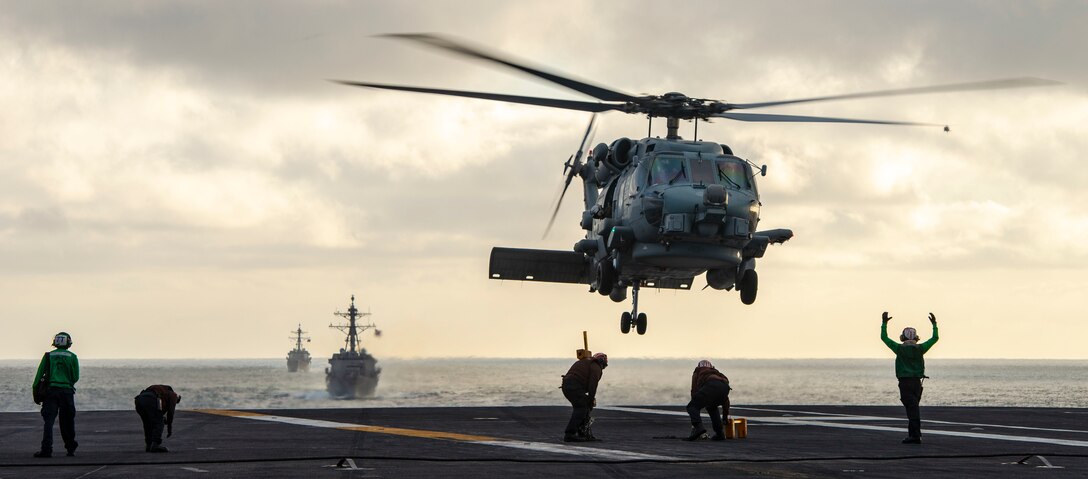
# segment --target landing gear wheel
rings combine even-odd
[[[637,334],[642,335],[646,334],[647,320],[647,315],[644,313],[639,313],[636,318],[635,323],[636,330]]]
[[[608,297],[614,302],[618,303],[626,301],[627,297],[627,290],[626,286],[621,285],[617,284],[612,290]]]
[[[630,312],[624,312],[621,314],[620,329],[623,334],[627,334],[630,332],[632,321],[632,317]]]
[[[615,285],[614,271],[611,265],[605,260],[602,261],[598,262],[595,269],[595,274],[598,285],[598,292],[603,296],[609,296]]]
[[[754,303],[756,299],[758,286],[758,276],[755,270],[748,270],[743,276],[741,280],[739,289],[742,303],[746,305],[750,305]]]

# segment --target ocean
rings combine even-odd
[[[81,377],[77,385],[76,399],[79,410],[121,410],[133,408],[133,397],[150,384],[170,384],[183,397],[181,408],[320,408],[567,405],[558,386],[572,359],[391,359],[378,361],[383,370],[375,398],[353,400],[330,400],[324,388],[325,359],[315,358],[309,373],[288,373],[284,359],[194,359],[190,360],[88,359],[81,361]],[[899,405],[892,359],[717,359],[714,364],[731,379],[733,405]],[[1088,408],[1088,360],[988,360],[928,359],[923,406],[1004,406]],[[690,375],[698,359],[613,359],[603,376],[598,395],[599,405],[684,405],[689,397]],[[0,411],[37,411],[29,391],[38,360],[0,360]]]

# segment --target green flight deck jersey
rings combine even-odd
[[[889,339],[887,332],[887,322],[883,322],[881,329],[881,340],[896,354],[895,369],[897,378],[920,378],[925,377],[925,365],[923,355],[939,340],[937,324],[932,322],[932,337],[921,344],[901,344]]]
[[[49,387],[55,387],[75,390],[74,385],[79,380],[79,364],[76,354],[66,349],[62,349],[58,348],[48,353],[49,359]],[[35,374],[32,388],[36,390],[44,372],[45,364],[45,358],[43,357]]]

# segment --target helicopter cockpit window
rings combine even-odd
[[[713,159],[706,159],[700,158],[696,159],[692,158],[689,162],[691,166],[693,183],[697,184],[706,185],[712,184],[718,182],[717,173]]]
[[[731,186],[742,189],[751,189],[747,171],[744,164],[733,160],[725,159],[720,159],[716,161],[717,167],[718,182],[724,185]]]
[[[690,181],[684,159],[680,157],[661,156],[656,158],[651,167],[649,182],[650,186],[662,184],[667,185],[679,183],[686,183]]]

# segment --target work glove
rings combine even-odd
[[[933,313],[929,313],[929,320],[934,326],[936,323],[936,319],[934,314]]]
[[[882,320],[885,324],[886,323],[892,318],[885,310],[882,315]]]

